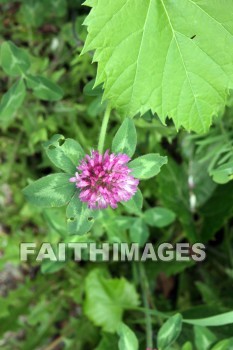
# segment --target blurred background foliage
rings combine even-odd
[[[27,52],[31,65],[29,71],[31,77],[42,77],[52,83],[57,95],[45,96],[26,81],[27,91],[19,104],[6,113],[3,99],[0,105],[0,180],[0,348],[4,350],[60,349],[85,350],[92,349],[101,350],[118,349],[118,336],[110,332],[115,330],[119,312],[124,315],[124,322],[135,332],[142,350],[146,348],[146,323],[144,313],[138,306],[142,305],[140,278],[137,265],[128,262],[92,263],[87,261],[60,263],[47,261],[23,263],[19,261],[19,246],[21,242],[51,243],[88,241],[97,242],[137,242],[142,245],[148,240],[156,246],[163,242],[205,242],[207,249],[207,260],[202,263],[173,262],[168,263],[146,261],[145,265],[148,303],[152,309],[170,313],[179,312],[186,318],[201,318],[232,310],[233,248],[232,244],[233,190],[232,176],[233,156],[232,99],[230,95],[227,108],[218,117],[207,134],[199,136],[182,131],[177,132],[169,120],[167,128],[162,125],[156,115],[148,113],[141,118],[135,118],[138,136],[137,156],[155,151],[168,156],[168,163],[156,178],[142,183],[141,187],[144,197],[143,212],[129,206],[121,206],[116,210],[105,210],[98,217],[90,233],[85,236],[68,236],[65,219],[65,209],[39,209],[28,204],[23,197],[22,190],[30,180],[34,180],[55,170],[43,150],[43,145],[54,133],[78,140],[87,152],[96,147],[105,104],[101,102],[101,88],[92,90],[96,70],[91,54],[80,55],[86,35],[86,29],[82,24],[89,9],[81,5],[81,0],[30,0],[14,1],[0,0],[0,43],[10,41]],[[208,350],[219,344],[216,349],[232,349],[232,326],[209,328],[192,326],[184,324],[182,333],[170,349],[187,349]],[[8,75],[0,68],[0,92],[2,96],[16,83],[17,77]],[[108,147],[121,121],[117,112],[113,110],[107,139]],[[160,207],[166,208],[162,222],[151,222],[149,209]],[[164,318],[153,313],[152,318],[155,342]],[[112,308],[107,306],[106,288],[108,288],[108,298],[118,306]]]

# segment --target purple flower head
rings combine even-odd
[[[127,164],[130,159],[126,154],[109,154],[108,149],[103,156],[97,151],[92,150],[91,155],[92,156],[86,155],[77,168],[78,172],[76,172],[75,176],[69,180],[76,183],[76,187],[80,189],[80,201],[88,203],[89,209],[103,209],[108,207],[117,208],[117,203],[123,201],[128,201],[133,197],[137,190],[139,180],[130,175],[131,169],[128,168]]]

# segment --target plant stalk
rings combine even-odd
[[[100,133],[98,145],[98,149],[99,153],[103,154],[105,140],[107,128],[110,116],[111,111],[111,107],[109,103],[105,111],[105,113],[103,119],[101,128]]]
[[[148,301],[150,293],[149,289],[149,285],[148,281],[144,267],[142,263],[140,263],[139,266],[139,270],[140,280],[142,292],[143,302],[145,309],[146,332],[146,342],[147,348],[152,350],[153,348],[153,336],[152,321],[151,317],[149,301]]]

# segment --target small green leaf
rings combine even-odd
[[[230,339],[226,339],[219,342],[212,347],[211,350],[233,350],[233,338],[228,338]]]
[[[233,179],[233,161],[231,161],[211,171],[210,174],[215,182],[220,184],[224,184],[228,182]]]
[[[168,319],[163,325],[159,331],[158,334],[158,346],[159,350],[163,350],[168,349],[168,347],[174,343],[180,334],[182,329],[182,317],[180,314],[176,314]]]
[[[134,196],[128,201],[126,202],[121,202],[127,209],[130,213],[139,214],[141,213],[141,211],[143,203],[143,197],[141,192],[140,189],[138,189]]]
[[[0,55],[0,59],[1,65],[4,71],[10,76],[17,76],[26,73],[30,66],[30,60],[27,54],[23,49],[19,48],[14,44],[10,41],[5,41],[1,46]]]
[[[149,231],[148,227],[143,220],[144,219],[138,218],[136,218],[130,228],[130,238],[132,243],[137,243],[141,246],[143,246],[146,242],[149,236]]]
[[[145,211],[144,214],[144,219],[147,224],[151,226],[158,227],[160,228],[165,227],[169,225],[174,221],[176,216],[174,212],[168,209],[160,207],[154,207],[156,208],[151,208]]]
[[[113,137],[112,147],[112,151],[115,153],[124,153],[128,155],[130,157],[132,157],[135,151],[137,142],[137,135],[135,126],[133,120],[129,118],[126,118],[118,130],[114,138]]]
[[[193,350],[193,347],[191,343],[190,342],[186,342],[182,347],[182,349],[180,350]]]
[[[42,100],[49,101],[55,101],[60,100],[63,96],[63,91],[58,85],[46,78],[41,76],[35,76],[27,75],[26,80],[27,78],[27,84],[28,88],[32,89],[35,96],[40,99]]]
[[[129,163],[129,167],[133,170],[131,174],[135,177],[141,179],[148,179],[156,175],[160,172],[160,168],[165,164],[167,163],[167,157],[160,156],[159,154],[148,154],[137,158]]]
[[[199,326],[205,327],[212,326],[212,327],[217,326],[221,326],[231,324],[233,324],[233,311],[230,311],[219,315],[208,317],[200,319],[184,319],[183,322],[186,323]]]
[[[66,214],[68,219],[67,222],[68,227],[68,231],[71,235],[72,234],[82,235],[88,232],[91,228],[94,222],[94,220],[98,213],[98,211],[96,211],[88,209],[87,204],[83,202],[80,201],[78,191],[76,191],[74,195],[67,208]]]
[[[118,345],[119,346],[119,350],[138,350],[139,346],[137,338],[132,330],[126,325],[122,323],[119,327],[118,332],[118,333],[120,337]]]
[[[69,182],[70,175],[62,173],[58,173],[56,174],[48,175],[32,183],[26,187],[23,191],[24,195],[26,196],[27,200],[34,204],[38,206],[45,207],[59,207],[68,204],[76,189],[75,188],[74,184]]]
[[[50,140],[45,143],[44,144],[45,151],[49,158],[54,164],[57,167],[70,174],[74,174],[78,165],[80,161],[85,155],[84,151],[78,142],[72,139],[67,139],[62,135],[57,134],[53,136]]]
[[[21,105],[22,104],[25,97],[25,86],[23,80],[20,79],[3,95],[0,106],[0,121],[8,125],[13,118],[17,110]]]
[[[195,340],[196,347],[200,350],[204,350],[209,349],[212,344],[217,340],[216,337],[211,331],[204,327],[199,326],[195,326],[194,328]]]
[[[111,332],[117,331],[121,323],[124,311],[138,305],[138,295],[133,285],[128,282],[125,278],[108,278],[100,269],[95,269],[90,272],[85,281],[85,286],[86,298],[84,304],[84,314],[96,325],[102,327],[104,331]]]

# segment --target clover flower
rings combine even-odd
[[[108,207],[117,208],[117,203],[123,201],[128,201],[133,197],[137,190],[139,180],[134,178],[130,173],[132,171],[127,165],[130,159],[126,154],[109,154],[108,149],[103,156],[100,152],[92,150],[91,155],[92,156],[86,155],[77,168],[78,172],[75,173],[75,177],[70,178],[70,182],[76,182],[76,187],[80,189],[80,193],[79,197],[82,202],[87,202],[89,209],[103,209]]]

